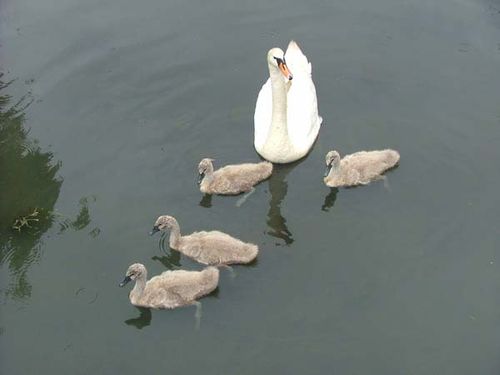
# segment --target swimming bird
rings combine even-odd
[[[314,143],[319,131],[322,119],[318,114],[317,100],[315,86],[311,76],[312,69],[311,64],[302,52],[296,42],[291,40],[285,53],[279,48],[272,48],[267,55],[267,61],[270,77],[263,86],[258,95],[254,116],[254,145],[257,152],[264,158],[274,163],[289,163],[304,157],[309,151]]]
[[[130,302],[135,306],[159,309],[171,309],[182,306],[198,304],[197,299],[210,293],[217,288],[219,277],[219,270],[214,267],[208,267],[201,271],[188,271],[182,270],[166,271],[159,275],[147,280],[147,271],[145,265],[138,263],[134,263],[127,269],[125,278],[119,285],[122,287],[131,281],[135,281],[135,285],[129,295]]]
[[[241,264],[249,263],[255,259],[258,253],[258,246],[251,243],[246,243],[227,234],[219,231],[205,231],[195,232],[189,235],[181,236],[179,224],[174,217],[166,215],[161,215],[156,221],[150,234],[153,234],[159,231],[170,230],[169,244],[171,248],[176,250],[200,263],[208,265],[218,265]]]
[[[272,163],[268,162],[252,163],[248,163],[224,166],[214,172],[213,159],[203,158],[198,165],[200,192],[207,194],[236,195],[244,192],[248,192],[252,190],[253,186],[266,179],[271,175],[273,168]]]
[[[399,162],[400,156],[397,151],[389,149],[384,150],[368,151],[362,151],[347,155],[341,159],[339,153],[334,150],[327,153],[325,159],[327,167],[324,177],[324,181],[327,186],[333,187],[365,185],[372,181],[383,178],[382,173],[396,166]]]

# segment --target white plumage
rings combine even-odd
[[[258,153],[267,160],[278,163],[288,163],[300,159],[309,152],[318,134],[322,120],[318,113],[316,91],[311,75],[311,64],[295,42],[291,40],[285,54],[278,48],[274,48],[269,51],[267,59],[270,73],[270,77],[263,86],[258,95],[254,117],[255,132],[254,137],[254,145]],[[293,80],[289,80],[280,73],[279,59],[283,60],[293,76]]]

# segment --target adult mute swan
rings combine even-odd
[[[400,155],[397,151],[389,149],[384,150],[368,151],[362,151],[347,155],[341,159],[340,155],[337,151],[333,150],[327,153],[325,157],[325,161],[327,166],[324,177],[324,181],[327,186],[332,187],[366,185],[372,181],[383,178],[382,174],[386,171],[396,166],[400,160]]]
[[[310,150],[318,134],[322,120],[318,113],[316,91],[311,76],[311,65],[296,43],[292,40],[289,44],[285,54],[280,48],[273,48],[266,54],[270,77],[259,92],[254,115],[254,145],[257,152],[264,158],[275,163],[289,163],[304,157]]]

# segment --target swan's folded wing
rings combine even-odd
[[[287,126],[290,139],[294,146],[301,150],[310,148],[316,138],[319,131],[322,120],[318,113],[317,99],[315,87],[311,78],[303,76],[293,80],[287,95]]]
[[[285,58],[287,65],[291,72],[294,77],[307,76],[311,76],[312,67],[307,58],[302,52],[296,42],[292,40],[289,44],[287,50],[285,54]]]
[[[260,91],[257,99],[255,111],[254,116],[254,145],[256,149],[262,148],[267,138],[271,123],[272,111],[272,92],[270,79],[268,79]]]
[[[302,52],[296,42],[292,40],[289,44],[285,56],[286,61],[289,68],[294,77],[287,95],[287,123],[289,136],[294,146],[300,149],[309,149],[317,136],[322,120],[318,114],[316,90],[311,77],[311,64]]]

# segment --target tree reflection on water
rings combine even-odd
[[[31,287],[26,276],[27,271],[31,264],[39,259],[40,253],[40,238],[53,225],[54,217],[51,213],[60,191],[62,180],[56,176],[61,164],[53,161],[53,154],[49,152],[43,152],[36,142],[28,138],[29,131],[24,126],[25,117],[24,111],[31,102],[26,97],[11,105],[12,98],[3,92],[11,82],[4,83],[0,74],[0,189],[1,193],[0,202],[0,265],[7,264],[10,274],[9,283],[4,284],[5,294],[19,299],[30,295]],[[17,231],[11,227],[17,218],[29,216],[34,210],[38,210],[37,222],[28,227],[24,227],[21,231]]]
[[[54,162],[53,152],[44,152],[35,140],[28,138],[29,130],[25,126],[25,109],[32,103],[27,96],[12,104],[12,97],[4,92],[11,82],[5,82],[0,72],[0,261],[0,265],[8,268],[8,275],[2,285],[2,296],[14,298],[25,298],[31,295],[31,286],[27,278],[27,273],[30,266],[40,258],[41,242],[42,235],[56,222],[61,225],[61,233],[68,227],[78,230],[87,226],[90,221],[87,198],[80,200],[80,211],[75,220],[70,220],[55,212],[54,207],[59,195],[63,179],[57,176],[62,163]],[[19,219],[30,217],[29,223],[16,230],[13,225]]]

